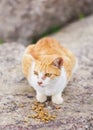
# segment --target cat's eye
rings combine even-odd
[[[45,74],[46,77],[49,77],[53,74],[48,73]]]
[[[38,72],[34,71],[34,74],[38,76]]]

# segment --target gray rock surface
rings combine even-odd
[[[61,106],[60,104],[60,109],[56,109],[56,106],[49,101],[45,102],[46,108],[50,113],[54,113],[58,116],[57,117],[54,121],[51,121],[47,123],[40,122],[28,117],[30,115],[34,112],[30,109],[32,105],[35,100],[35,92],[31,90],[28,84],[24,78],[23,77],[21,70],[21,59],[24,48],[22,45],[18,45],[14,43],[9,46],[11,44],[5,44],[0,46],[0,100],[0,130],[92,130],[93,128],[93,54],[93,16],[92,16],[75,23],[74,23],[63,29],[59,32],[52,36],[53,37],[57,39],[67,47],[71,49],[74,52],[78,59],[79,63],[79,67],[77,71],[77,72],[72,79],[68,84],[63,94],[64,102]],[[25,88],[26,92],[21,91],[21,90],[23,86],[27,86],[29,87]],[[8,75],[6,77],[2,75],[2,73]],[[6,90],[10,91],[6,94],[5,92]],[[21,89],[18,90],[18,85]],[[10,84],[13,84],[11,88]],[[17,87],[16,91],[14,93],[16,87]],[[5,78],[6,84],[4,81]]]
[[[5,93],[17,93],[15,92],[19,93],[22,92],[22,93],[26,91],[28,87],[29,90],[29,88],[27,82],[24,77],[22,73],[21,66],[21,62],[23,53],[25,49],[26,48],[22,45],[17,43],[5,43],[7,44],[0,45],[0,94]]]
[[[80,14],[82,18],[82,14],[89,14],[93,12],[93,0],[23,0],[25,1],[19,0],[1,0],[0,3],[0,39],[4,39],[3,40],[8,42],[13,41],[18,41],[25,44],[31,42],[33,38],[40,35],[44,32],[50,29],[51,27],[63,25],[67,22],[71,21],[71,20],[80,16]]]

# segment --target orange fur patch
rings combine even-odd
[[[69,80],[72,74],[72,71],[76,63],[76,59],[74,55],[71,51],[66,48],[63,47],[59,42],[54,39],[49,37],[46,37],[41,39],[36,43],[38,44],[33,45],[29,45],[27,48],[23,57],[22,65],[23,67],[23,71],[26,77],[28,77],[29,73],[29,68],[31,67],[31,63],[34,61],[36,63],[35,68],[35,70],[39,71],[43,71],[45,73],[51,73],[56,75],[60,75],[60,69],[52,65],[52,63],[56,58],[61,57],[63,60],[63,65],[66,71],[68,80]]]

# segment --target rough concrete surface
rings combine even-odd
[[[23,0],[25,1],[19,0],[0,0],[0,39],[1,39],[7,42],[14,41],[20,42],[25,44],[31,42],[33,38],[34,38],[40,35],[51,28],[52,27],[63,25],[67,22],[68,22],[76,18],[82,17],[83,14],[86,15],[93,13],[93,0]]]
[[[79,67],[76,74],[74,75],[72,79],[68,84],[63,94],[64,101],[62,105],[59,105],[61,109],[56,109],[56,105],[51,103],[52,102],[48,101],[45,104],[46,109],[51,113],[58,115],[54,121],[50,121],[47,123],[40,122],[28,117],[33,114],[33,112],[31,108],[32,105],[35,100],[35,93],[29,86],[21,72],[21,59],[24,49],[23,45],[18,45],[15,43],[0,45],[0,130],[93,130],[93,54],[93,16],[92,16],[72,24],[65,28],[64,28],[59,32],[52,36],[53,37],[57,39],[67,47],[71,49],[74,52],[78,59],[79,65]],[[23,91],[22,87],[24,87],[26,91]]]

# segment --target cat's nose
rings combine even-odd
[[[39,86],[40,84],[41,86],[42,82],[37,82]]]

